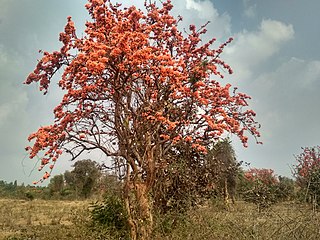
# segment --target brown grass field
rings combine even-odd
[[[254,205],[242,202],[238,202],[230,211],[223,210],[220,203],[209,203],[207,206],[191,211],[173,225],[170,216],[167,221],[157,222],[153,239],[178,239],[190,240],[223,239],[281,239],[285,240],[298,239],[305,240],[309,239],[314,240],[320,239],[320,213],[312,211],[310,207],[292,202],[278,204],[263,212],[259,213]],[[90,221],[88,209],[90,204],[90,201],[53,201],[35,200],[31,201],[6,199],[0,199],[0,239],[13,240],[37,240],[92,239],[115,239],[106,231],[103,233],[94,231],[87,227]]]

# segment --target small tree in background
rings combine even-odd
[[[242,196],[245,201],[254,203],[258,206],[258,210],[260,211],[271,206],[271,205],[275,203],[279,200],[278,196],[279,188],[279,181],[272,169],[261,169],[253,168],[244,172],[244,175],[241,182],[241,188],[240,186]]]
[[[237,174],[239,165],[236,161],[235,153],[229,139],[224,139],[207,147],[207,154],[202,153],[194,150],[190,144],[180,144],[171,149],[167,156],[170,163],[159,171],[155,185],[152,193],[154,202],[154,206],[159,212],[164,213],[171,211],[182,213],[186,211],[191,207],[195,206],[212,197],[220,195],[226,198],[230,197],[234,201]]]
[[[98,180],[97,187],[99,192],[97,193],[101,196],[105,195],[107,193],[115,194],[121,197],[121,195],[123,187],[122,185],[123,183],[120,179],[119,181],[119,177],[113,173],[111,173],[108,171],[103,171],[101,176]]]
[[[237,177],[241,163],[237,162],[236,155],[230,140],[227,138],[223,140],[216,142],[211,148],[208,152],[206,159],[207,159],[208,168],[210,169],[212,177],[213,177],[212,182],[219,194],[224,197],[225,204],[228,204],[230,197],[233,204],[235,201],[236,189],[237,181]]]
[[[88,198],[92,193],[94,189],[97,185],[98,184],[98,180],[101,176],[101,172],[97,163],[97,162],[90,160],[82,160],[78,161],[73,165],[74,169],[69,173],[66,174],[69,175],[66,179],[67,183],[69,183],[73,187],[76,192],[76,195],[78,195],[84,198]]]
[[[296,198],[296,194],[295,189],[296,184],[295,180],[284,176],[279,176],[278,179],[279,179],[279,183],[278,198],[282,201],[286,201],[293,200]]]
[[[295,156],[297,163],[294,167],[294,176],[296,177],[296,181],[303,193],[305,201],[308,201],[313,203],[315,207],[320,203],[320,146],[316,146],[314,147],[308,147],[302,148],[302,153]]]
[[[52,195],[56,193],[61,194],[63,190],[64,186],[64,178],[63,174],[59,174],[61,175],[56,175],[51,178],[48,187],[50,191],[50,195],[51,193]]]
[[[132,239],[150,239],[153,224],[151,191],[156,180],[157,172],[174,160],[168,161],[167,155],[174,145],[184,142],[189,143],[194,150],[205,153],[208,142],[218,140],[226,131],[237,135],[246,147],[249,133],[258,138],[258,124],[254,121],[255,113],[247,108],[249,96],[231,89],[231,84],[220,84],[217,79],[223,78],[220,68],[231,74],[233,70],[219,57],[226,45],[231,42],[232,38],[213,50],[212,45],[216,40],[212,39],[206,43],[202,43],[201,36],[206,33],[205,25],[198,29],[192,24],[185,35],[177,29],[182,18],[175,19],[170,13],[173,6],[169,0],[163,2],[162,7],[158,7],[151,1],[145,1],[146,11],[142,11],[133,6],[128,8],[122,8],[117,4],[112,4],[110,0],[89,0],[86,7],[92,19],[86,23],[85,34],[76,35],[75,25],[70,16],[64,31],[59,36],[63,45],[61,49],[51,53],[45,52],[34,71],[29,75],[25,83],[30,84],[36,82],[40,83],[40,90],[46,94],[55,74],[62,70],[63,74],[57,84],[65,94],[54,110],[55,121],[52,125],[41,127],[28,138],[34,143],[26,148],[31,158],[43,153],[40,169],[50,166],[42,180],[49,178],[51,170],[63,152],[70,154],[74,160],[87,151],[99,150],[106,156],[114,158],[125,174],[124,185],[124,197]]]

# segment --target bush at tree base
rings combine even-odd
[[[184,213],[189,209],[200,204],[208,199],[212,197],[222,197],[225,180],[228,184],[227,188],[233,198],[235,194],[236,180],[240,164],[236,160],[233,148],[229,139],[224,139],[208,146],[207,154],[200,153],[196,151],[188,144],[180,144],[171,149],[167,156],[169,164],[158,172],[157,180],[152,192],[153,202],[154,209],[162,213],[172,212],[179,213]]]
[[[129,239],[129,228],[128,224],[127,215],[124,203],[120,196],[115,194],[109,193],[105,195],[105,199],[101,202],[97,202],[91,205],[91,210],[92,228],[95,229],[100,227],[104,227],[111,231],[116,236],[120,239]]]
[[[160,213],[165,213],[174,211],[177,213],[185,211],[198,202],[200,197],[206,193],[203,190],[207,184],[207,178],[209,171],[201,164],[203,160],[202,154],[194,150],[187,144],[181,144],[170,151],[167,157],[168,157],[170,162],[168,166],[157,172],[157,180],[152,191],[152,195],[154,202],[154,209]]]

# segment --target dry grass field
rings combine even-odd
[[[87,239],[81,235],[87,230],[79,223],[87,217],[86,213],[89,203],[82,201],[59,201],[49,200],[51,201],[37,200],[30,201],[22,200],[0,199],[0,239],[57,239]]]
[[[227,240],[235,239],[243,240],[250,239],[254,240],[256,239],[263,240],[267,239],[282,240],[300,239],[305,240],[309,239],[314,240],[320,239],[320,213],[315,213],[308,207],[299,204],[291,203],[283,203],[266,210],[266,211],[259,213],[254,205],[242,202],[238,202],[234,209],[227,211],[223,210],[214,206],[204,207],[189,213],[187,219],[182,225],[175,228],[168,237],[163,236],[161,239],[201,240],[208,239],[223,239]]]
[[[320,213],[315,213],[308,207],[300,204],[292,203],[284,203],[276,205],[269,209],[261,213],[257,212],[255,206],[247,203],[239,202],[229,211],[223,210],[219,204],[209,204],[209,205],[190,212],[174,223],[170,217],[166,221],[158,222],[155,229],[154,239],[200,240],[209,239],[279,239],[287,240],[295,239],[299,239],[303,240],[308,239],[315,240],[320,239]],[[5,199],[0,199],[0,239],[13,240],[22,240],[27,239],[31,240],[90,239],[113,239],[107,234],[98,233],[91,230],[87,227],[89,221],[88,208],[91,202],[77,201],[52,201],[36,200],[32,201]]]

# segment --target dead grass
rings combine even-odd
[[[320,233],[320,213],[313,213],[309,206],[293,203],[283,203],[275,206],[261,213],[259,213],[254,205],[242,202],[238,202],[234,208],[228,211],[222,209],[221,205],[212,203],[206,206],[190,212],[174,224],[171,223],[165,227],[163,223],[157,223],[154,239],[158,240],[180,240],[229,239],[237,239],[241,240],[250,239],[254,240],[277,239],[277,240],[292,239],[314,240],[319,239]],[[90,202],[77,201],[48,201],[40,200],[28,201],[22,200],[0,199],[0,239],[13,240],[23,240],[27,239],[31,240],[80,239],[88,240],[95,239],[112,239],[107,232],[99,233],[91,231],[87,226],[89,217],[87,209],[88,209]]]
[[[84,226],[75,227],[76,222],[80,216],[85,221],[87,209],[89,202],[79,201],[53,201],[36,200],[32,201],[5,199],[0,199],[0,225],[0,239],[48,239],[46,240],[55,239],[85,239],[81,236],[81,232],[85,232]]]
[[[268,239],[273,240],[282,240],[295,239],[308,240],[306,239],[315,240],[320,239],[320,213],[313,213],[310,208],[304,205],[293,203],[283,203],[273,207],[263,212],[259,213],[254,205],[242,202],[238,202],[234,209],[229,211],[222,210],[221,208],[211,204],[210,205],[191,212],[188,215],[187,220],[181,222],[171,233],[165,235],[156,235],[157,239],[182,239],[186,240],[223,239],[227,240],[231,239],[244,240],[250,239],[254,240],[256,239],[263,240]]]

